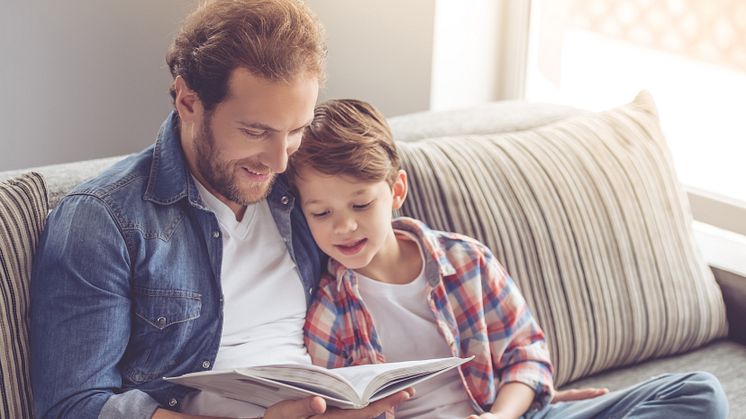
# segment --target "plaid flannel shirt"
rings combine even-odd
[[[476,356],[473,360],[463,365],[459,371],[473,404],[485,410],[489,410],[501,385],[511,382],[522,382],[536,391],[535,408],[543,407],[553,396],[552,367],[542,331],[538,326],[517,287],[486,246],[466,236],[432,230],[420,221],[404,217],[393,220],[394,229],[408,232],[417,237],[425,255],[425,274],[427,279],[428,302],[441,334],[456,357]],[[314,364],[329,368],[385,362],[382,347],[370,314],[366,309],[357,287],[357,273],[330,259],[327,272],[322,278],[305,323],[305,342]]]

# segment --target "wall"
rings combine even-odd
[[[528,30],[530,2],[525,0],[471,0],[467,2],[448,0],[436,0],[430,110],[440,110],[465,107],[501,99],[519,99],[523,97],[525,65],[527,46],[526,39]]]
[[[152,143],[160,124],[172,107],[167,90],[171,79],[163,57],[184,16],[197,4],[199,0],[132,0],[124,2],[89,0],[0,0],[0,151],[0,171],[136,152]],[[352,2],[335,0],[306,0],[327,29],[329,52],[328,81],[319,98],[355,97],[374,103],[387,116],[426,110],[431,107],[436,0],[357,0]],[[450,30],[468,30],[455,24]],[[464,75],[462,66],[457,73]]]
[[[429,110],[433,47],[433,28],[435,12],[435,0],[359,0],[351,1],[329,0],[306,0],[307,4],[315,11],[326,29],[328,42],[328,81],[320,95],[321,100],[332,98],[355,98],[365,100],[375,105],[388,117],[410,112]]]
[[[449,0],[438,0],[435,18],[433,69],[433,80],[431,88],[431,109],[441,110],[466,106],[476,103],[490,100],[498,90],[496,75],[498,63],[494,53],[498,50],[500,37],[499,28],[492,23],[498,20],[501,10],[500,3],[493,0],[472,0],[469,7],[463,7],[462,3]],[[464,78],[466,72],[469,76]]]
[[[151,143],[161,122],[171,107],[168,91],[170,76],[164,61],[164,54],[183,17],[197,4],[197,0],[131,0],[124,2],[89,0],[1,0],[0,5],[0,128],[0,170],[6,170],[134,152]]]

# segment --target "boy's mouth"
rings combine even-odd
[[[357,241],[346,244],[336,244],[333,246],[343,254],[348,256],[353,255],[357,253],[364,247],[367,242],[366,237]]]

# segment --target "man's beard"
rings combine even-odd
[[[255,162],[248,162],[228,161],[221,159],[220,152],[215,146],[215,140],[210,123],[212,114],[206,113],[203,118],[200,135],[193,143],[198,169],[202,177],[212,189],[229,200],[244,206],[258,202],[267,197],[275,178],[273,174],[269,181],[261,184],[257,183],[250,185],[249,190],[242,191],[239,187],[239,183],[236,179],[236,170],[242,170],[241,165],[258,172],[266,172],[267,168]]]

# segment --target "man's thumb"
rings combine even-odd
[[[310,416],[317,415],[324,413],[326,409],[326,403],[323,398],[315,396],[297,400],[281,402],[267,410],[264,417],[267,419],[276,417],[279,418],[302,418],[304,419]]]

